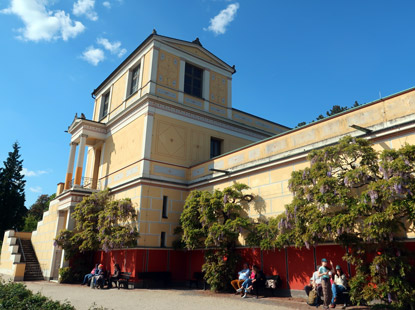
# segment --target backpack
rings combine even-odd
[[[311,306],[315,306],[318,305],[318,298],[317,291],[313,289],[309,292],[307,304]]]

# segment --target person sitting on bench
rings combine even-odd
[[[242,270],[238,272],[238,279],[232,280],[231,283],[232,286],[235,290],[237,295],[238,293],[238,291],[241,287],[243,282],[248,279],[250,274],[250,270],[248,264],[246,263],[243,264],[243,268]]]
[[[346,276],[339,265],[337,265],[336,268],[336,272],[334,275],[332,287],[332,298],[330,306],[330,308],[335,308],[338,296],[347,291],[347,280]]]
[[[118,289],[118,281],[121,275],[121,269],[119,265],[119,264],[116,263],[114,266],[114,272],[111,276],[108,282],[108,288],[112,288],[113,281]]]
[[[310,279],[310,284],[305,286],[304,289],[308,297],[311,290],[312,291],[313,289],[316,290],[318,297],[321,298],[323,294],[322,295],[321,277],[318,276],[318,270],[320,267],[321,266],[317,266],[316,271],[315,271]]]
[[[94,267],[92,271],[91,272],[91,273],[85,275],[84,278],[84,279],[81,285],[83,285],[88,284],[88,283],[93,276],[94,276],[96,271],[97,271],[98,267],[99,264],[96,264],[95,269]]]

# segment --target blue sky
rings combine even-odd
[[[365,103],[414,86],[415,59],[414,20],[415,1],[324,1],[184,0],[175,1],[105,0],[0,0],[0,109],[2,117],[0,124],[0,160],[5,161],[14,141],[20,142],[26,177],[26,207],[30,206],[40,194],[53,194],[57,183],[64,181],[69,153],[69,135],[64,132],[71,123],[76,112],[91,118],[93,106],[92,92],[156,27],[158,34],[191,41],[198,37],[204,47],[231,65],[235,64],[237,71],[233,79],[233,107],[291,127],[302,121],[311,121],[334,105],[351,106],[354,102]]]

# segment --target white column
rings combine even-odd
[[[204,107],[205,111],[209,111],[210,90],[210,71],[206,70],[204,70],[203,75],[203,87],[202,96],[205,100],[204,103]]]
[[[70,188],[72,184],[71,184],[73,172],[76,149],[77,143],[73,142],[71,143],[70,144],[70,154],[68,164],[67,171],[65,179],[65,189],[69,189]]]
[[[183,103],[184,101],[184,91],[185,73],[185,61],[182,59],[180,59],[180,63],[179,78],[179,88],[178,101],[179,103]]]
[[[150,78],[150,94],[155,94],[156,90],[157,77],[158,59],[159,52],[158,49],[153,49],[151,65]]]
[[[227,108],[228,114],[228,118],[231,118],[232,120],[232,79],[228,78],[227,83],[228,89],[227,104],[228,110]]]
[[[83,165],[85,152],[86,142],[87,135],[82,134],[80,137],[80,142],[79,146],[78,155],[75,173],[74,183],[75,185],[79,185],[81,184],[83,169]]]

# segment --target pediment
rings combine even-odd
[[[234,73],[234,68],[233,68],[223,61],[208,51],[208,50],[197,44],[190,42],[183,41],[170,38],[163,37],[157,36],[165,44],[176,49],[184,52],[191,55],[204,60],[229,72]]]

